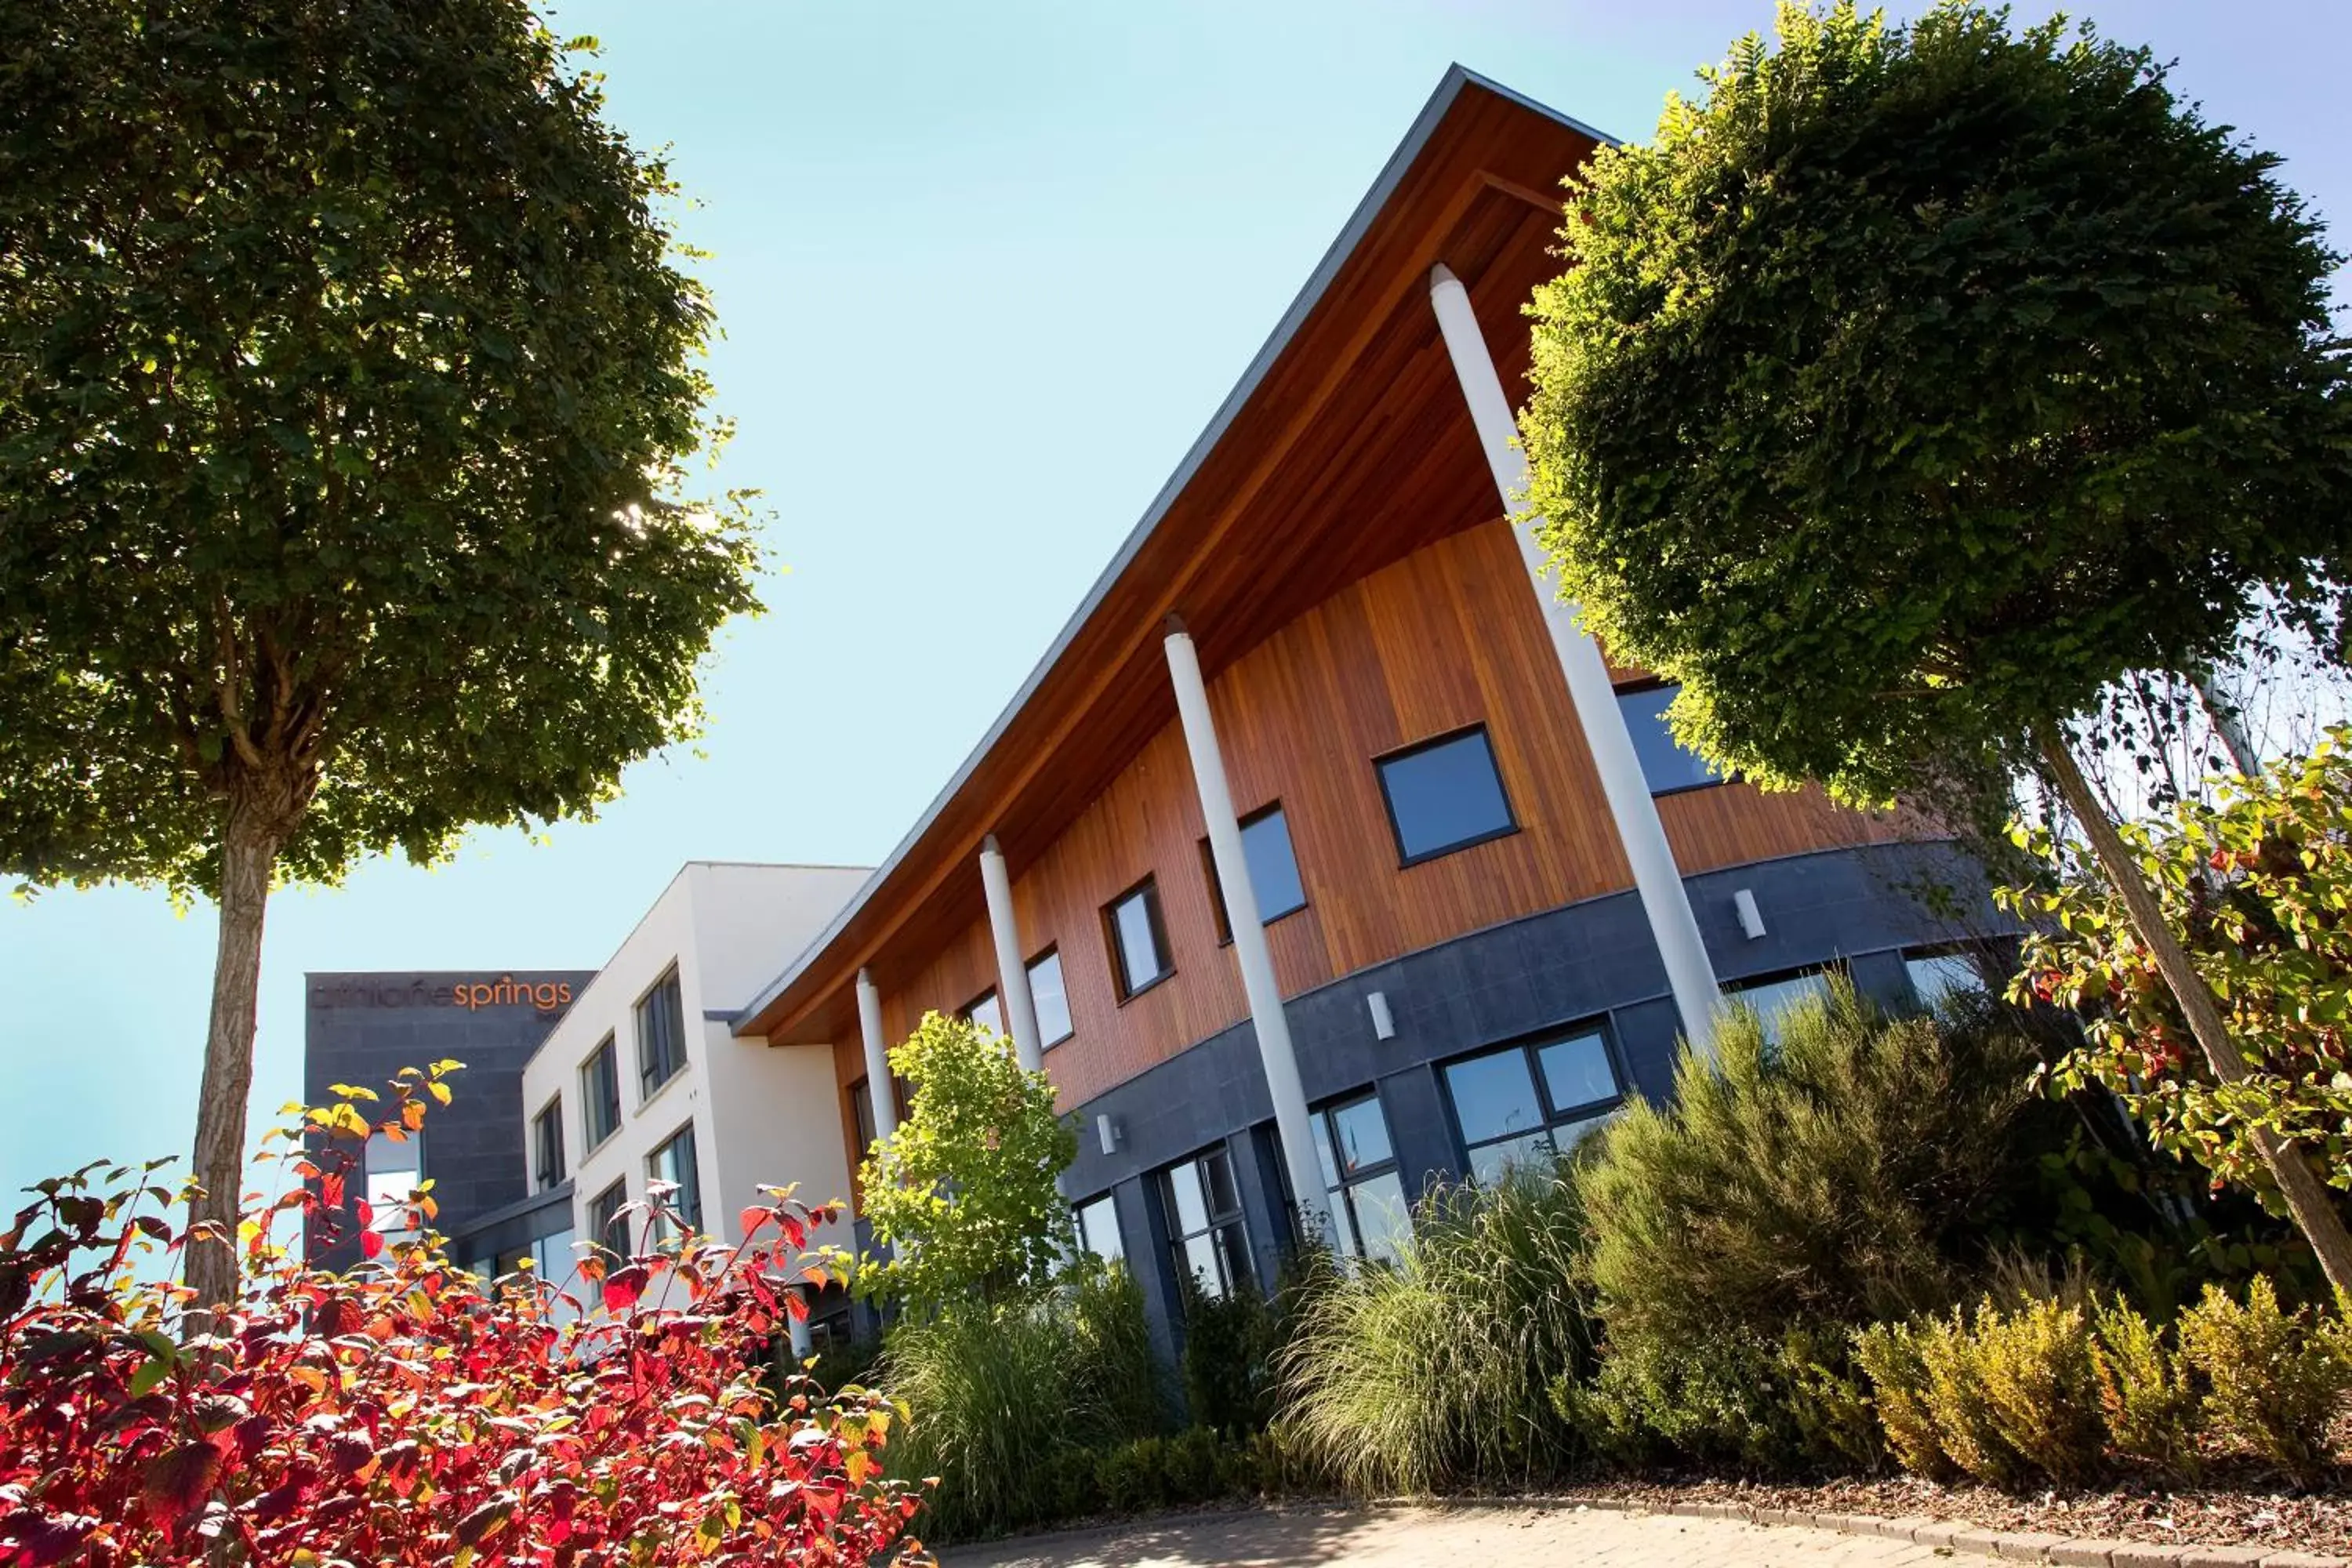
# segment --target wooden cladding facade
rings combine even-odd
[[[1341,591],[1247,652],[1210,682],[1210,697],[1239,810],[1282,803],[1308,903],[1266,928],[1285,995],[1501,921],[1630,887],[1631,879],[1530,584],[1506,524],[1494,521],[1438,542]],[[1237,965],[1219,939],[1199,847],[1203,829],[1181,727],[1170,722],[1034,861],[1013,868],[1014,902],[1025,954],[1059,951],[1075,1033],[1044,1058],[1066,1109],[1247,1016]],[[1486,725],[1519,831],[1402,868],[1371,759],[1417,741],[1476,723]],[[1735,783],[1665,796],[1659,806],[1684,872],[1895,837],[1891,823],[1836,808],[1816,794],[1769,795]],[[951,1011],[998,983],[984,917],[939,948],[883,997],[887,1036],[902,1040],[928,1010]],[[1100,913],[1104,904],[1147,876],[1156,878],[1175,973],[1124,1004],[1117,999]],[[836,1047],[844,1084],[864,1076],[856,1041]]]

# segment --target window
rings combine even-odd
[[[616,1180],[591,1201],[587,1215],[589,1238],[594,1243],[624,1257],[631,1254],[630,1238],[621,1211],[627,1202],[625,1177]]]
[[[869,1079],[860,1079],[849,1089],[856,1140],[855,1163],[862,1165],[877,1140],[877,1133],[874,1105]]]
[[[992,987],[959,1011],[961,1017],[994,1035],[1002,1037],[1005,1034],[1003,1013],[996,992]]]
[[[1377,1093],[1369,1093],[1315,1112],[1312,1127],[1334,1226],[1333,1243],[1343,1256],[1394,1263],[1400,1256],[1400,1244],[1409,1233],[1409,1208]]]
[[[681,991],[677,972],[674,968],[637,1002],[635,1012],[642,1101],[668,1081],[685,1066],[685,1029]]]
[[[1511,1164],[1565,1152],[1622,1100],[1622,1086],[1602,1031],[1585,1029],[1484,1053],[1446,1066],[1442,1073],[1474,1180],[1492,1184]]]
[[[1078,1244],[1083,1250],[1107,1261],[1119,1261],[1124,1258],[1123,1237],[1118,1222],[1114,1195],[1106,1194],[1097,1198],[1076,1206],[1074,1215]]]
[[[534,1275],[557,1293],[547,1300],[553,1324],[558,1327],[578,1319],[580,1308],[562,1299],[567,1293],[576,1300],[588,1294],[573,1279],[581,1258],[575,1249],[575,1233],[568,1228],[533,1242],[530,1252]]]
[[[566,1175],[561,1100],[559,1095],[548,1102],[535,1116],[532,1128],[533,1164],[537,1189],[544,1191],[560,1184]]]
[[[1726,777],[1703,758],[1681,745],[1672,733],[1664,714],[1680,688],[1674,685],[1653,685],[1618,691],[1618,702],[1648,785],[1653,795],[1664,795],[1722,783]]]
[[[1407,866],[1516,831],[1516,823],[1503,788],[1485,728],[1477,727],[1419,744],[1375,761],[1402,865]]]
[[[1043,1047],[1054,1046],[1071,1037],[1073,1026],[1058,950],[1051,947],[1027,963],[1026,967]]]
[[[1240,819],[1240,827],[1244,856],[1262,923],[1267,924],[1305,907],[1307,903],[1283,810],[1277,802]],[[1205,838],[1199,843],[1220,943],[1231,942],[1233,934],[1211,846]]]
[[[1830,994],[1828,977],[1823,971],[1814,971],[1780,979],[1740,985],[1727,992],[1729,998],[1756,1011],[1767,1045],[1777,1045],[1787,1020],[1796,1010],[1816,998],[1826,1004]]]
[[[1907,954],[1905,963],[1914,993],[1920,1005],[1930,1010],[1940,1009],[1953,995],[1987,990],[1985,977],[1972,958],[1961,952]]]
[[[676,1190],[660,1202],[674,1212],[688,1229],[698,1232],[702,1227],[695,1131],[690,1121],[647,1156],[646,1168],[649,1183],[672,1183]],[[674,1239],[673,1223],[665,1215],[656,1219],[656,1237],[665,1243]]]
[[[1178,1274],[1193,1278],[1204,1294],[1222,1299],[1251,1279],[1249,1254],[1229,1152],[1220,1147],[1161,1173],[1162,1197]]]
[[[1105,908],[1102,917],[1112,954],[1114,973],[1122,1003],[1155,984],[1173,971],[1154,879],[1148,878]]]
[[[592,1152],[618,1130],[621,1114],[614,1037],[607,1035],[581,1068],[583,1123],[583,1150]]]
[[[370,1135],[364,1152],[365,1194],[372,1215],[370,1228],[389,1239],[411,1239],[420,1232],[420,1217],[415,1208],[423,1177],[422,1140],[413,1133],[396,1140],[391,1133],[379,1132]]]

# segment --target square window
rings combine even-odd
[[[1149,878],[1105,907],[1104,921],[1122,1002],[1165,978],[1172,970],[1155,880]]]
[[[674,967],[635,1004],[635,1013],[640,1075],[641,1100],[649,1097],[684,1068],[686,1046],[682,995],[677,971]]]
[[[1486,730],[1481,726],[1419,744],[1374,762],[1402,865],[1409,865],[1516,831],[1517,826],[1502,784]]]
[[[1468,1146],[1541,1130],[1546,1121],[1523,1047],[1515,1047],[1448,1065],[1443,1071],[1462,1137]]]
[[[991,988],[962,1008],[960,1015],[968,1021],[995,1036],[1002,1037],[1005,1034],[1002,1007],[995,989]]]
[[[1672,734],[1665,713],[1680,688],[1674,685],[1653,685],[1619,691],[1618,702],[1647,784],[1653,795],[1664,795],[1723,783],[1726,777],[1703,757],[1683,746]]]
[[[1113,1194],[1106,1194],[1077,1206],[1074,1212],[1079,1244],[1085,1251],[1108,1261],[1118,1261],[1124,1258],[1123,1237],[1118,1225]]]
[[[1073,1026],[1058,950],[1051,947],[1026,964],[1041,1037],[1041,1048],[1060,1043],[1073,1034]]]
[[[1590,1106],[1614,1100],[1621,1092],[1603,1035],[1594,1030],[1537,1047],[1538,1061],[1554,1112],[1566,1116]]]
[[[1265,925],[1306,907],[1307,902],[1283,809],[1277,802],[1262,808],[1239,820],[1244,856],[1261,922]],[[1220,942],[1231,942],[1233,935],[1223,889],[1209,840],[1202,838],[1199,846],[1211,898],[1213,913]]]
[[[364,1193],[372,1213],[370,1229],[394,1239],[413,1237],[419,1232],[419,1217],[415,1206],[424,1177],[421,1138],[415,1133],[399,1137],[378,1131],[368,1138],[363,1157],[365,1175]]]
[[[593,1151],[618,1130],[621,1115],[615,1039],[607,1034],[580,1069],[583,1101],[584,1149]]]

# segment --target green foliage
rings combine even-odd
[[[1240,1433],[1260,1428],[1273,1416],[1276,1358],[1281,1349],[1281,1326],[1275,1309],[1249,1281],[1224,1297],[1211,1296],[1201,1289],[1196,1277],[1188,1275],[1183,1282],[1183,1343],[1180,1368],[1188,1410],[1193,1423],[1219,1431]]]
[[[2168,1345],[2164,1331],[2120,1300],[2097,1310],[2091,1354],[2099,1384],[2102,1409],[2111,1442],[2118,1453],[2181,1480],[2193,1480],[2202,1468],[2199,1450],[2200,1397],[2184,1360]]]
[[[1874,1403],[1889,1447],[1904,1469],[1931,1480],[1948,1479],[1956,1468],[1946,1453],[1938,1433],[1937,1417],[1926,1396],[1929,1377],[1922,1342],[1934,1325],[1879,1323],[1862,1329],[1855,1336],[1854,1359],[1873,1384]]]
[[[2106,1440],[2100,1381],[2093,1361],[2093,1325],[2081,1302],[2053,1298],[2028,1299],[2006,1309],[1988,1296],[1972,1310],[1869,1328],[1856,1337],[1856,1358],[1871,1380],[1890,1445],[1906,1469],[1938,1479],[1956,1471],[1994,1485],[2013,1486],[2037,1476],[2063,1484],[2078,1484],[2099,1473]]]
[[[2202,1300],[2181,1318],[2179,1328],[2180,1356],[2204,1378],[2208,1389],[2201,1414],[2216,1436],[2273,1464],[2299,1485],[2315,1484],[2328,1462],[2328,1428],[2352,1383],[2352,1346],[2341,1318],[2316,1317],[2308,1307],[2284,1312],[2269,1280],[2258,1276],[2251,1283],[2242,1305],[2219,1287],[2209,1287]]]
[[[1621,1468],[1638,1468],[1672,1459],[1769,1475],[1879,1467],[1885,1456],[1870,1399],[1847,1354],[1843,1328],[1817,1332],[1793,1328],[1776,1344],[1738,1327],[1680,1344],[1647,1336],[1605,1345],[1597,1374],[1588,1384],[1559,1379],[1550,1393],[1556,1413],[1601,1458]]]
[[[2033,1171],[2021,1134],[2032,1099],[2026,1083],[2033,1055],[2007,1018],[1984,1005],[1962,1004],[1942,1017],[1881,1017],[1839,977],[1826,1004],[1808,1002],[1785,1016],[1775,1048],[1750,1011],[1738,1009],[1720,1026],[1712,1059],[1685,1051],[1671,1107],[1636,1101],[1601,1136],[1576,1177],[1592,1235],[1586,1268],[1613,1351],[1679,1352],[1728,1333],[1770,1347],[1789,1330],[1818,1323],[1852,1325],[1947,1304],[1964,1289],[1991,1230]]]
[[[911,1086],[910,1112],[891,1135],[876,1142],[859,1173],[866,1213],[877,1237],[896,1250],[892,1258],[862,1266],[855,1280],[864,1295],[898,1300],[919,1313],[943,1310],[980,1295],[1003,1294],[1052,1277],[1070,1225],[1055,1180],[1076,1155],[1076,1133],[1055,1111],[1054,1089],[1045,1074],[1021,1068],[1011,1040],[961,1019],[931,1012],[910,1038],[889,1052],[891,1069]]]
[[[674,183],[604,120],[600,77],[519,0],[456,0],[434,6],[341,0],[58,0],[0,14],[0,867],[38,884],[135,880],[216,893],[229,825],[273,840],[283,876],[331,882],[368,852],[438,858],[467,826],[583,816],[614,795],[622,767],[697,729],[696,667],[719,625],[754,605],[746,507],[686,496],[687,463],[722,433],[704,418],[711,310],[663,217]]]
[[[1562,1171],[1529,1167],[1495,1185],[1437,1194],[1417,1207],[1412,1237],[1396,1268],[1368,1266],[1306,1297],[1282,1362],[1287,1419],[1308,1465],[1348,1489],[1377,1492],[1427,1492],[1454,1484],[1523,1484],[1555,1471],[1570,1457],[1571,1434],[1549,1395],[1556,1382],[1582,1378],[1591,1366],[1592,1331],[1574,1263],[1584,1228],[1573,1184]]]
[[[2344,1068],[2343,1035],[2352,1021],[2352,933],[2342,915],[2352,901],[2352,731],[2336,727],[2308,758],[2281,760],[2261,777],[2221,783],[2216,801],[2182,800],[2167,818],[2119,826],[2126,843],[2223,1010],[2231,1037],[2252,1070],[2239,1083],[2218,1082],[2105,877],[2075,848],[2043,833],[2020,837],[2053,870],[2046,889],[2003,894],[2030,930],[2018,994],[2062,1003],[2085,1016],[2087,1042],[2059,1064],[2058,1080],[2070,1088],[2094,1082],[2121,1097],[2158,1146],[2277,1202],[2276,1189],[2253,1133],[2263,1127],[2308,1149],[2327,1182],[2352,1188],[2352,1075]]]
[[[1751,36],[1709,73],[1700,101],[1670,100],[1652,145],[1603,148],[1589,164],[1560,235],[1572,268],[1538,294],[1526,445],[1560,589],[1616,657],[1682,683],[1671,713],[1678,738],[1767,786],[1820,778],[1845,800],[1880,802],[1975,784],[2021,752],[2030,730],[2093,710],[2102,688],[2130,668],[2190,671],[2220,662],[2258,601],[2326,617],[2352,540],[2352,400],[2328,310],[2332,256],[2312,215],[2276,178],[2277,158],[2242,144],[2173,96],[2154,57],[2051,24],[2011,33],[2004,11],[1947,0],[1905,28],[1843,2],[1816,13],[1784,4],[1775,48]]]
[[[1081,1468],[1092,1475],[1095,1453],[1150,1434],[1162,1419],[1139,1290],[1123,1271],[1096,1265],[1058,1288],[997,1301],[973,1299],[927,1320],[904,1321],[889,1337],[881,1371],[887,1391],[908,1411],[905,1429],[890,1451],[893,1473],[910,1479],[937,1475],[940,1483],[929,1497],[928,1534],[961,1539],[1002,1532],[1065,1516],[1095,1496],[1096,1483],[1073,1479]]]

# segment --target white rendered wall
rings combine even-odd
[[[814,1204],[848,1195],[848,1173],[829,1049],[813,1047],[772,1048],[754,1040],[737,1040],[708,1013],[730,1013],[749,1000],[759,984],[824,928],[866,877],[862,869],[690,862],[676,877],[524,1067],[522,1149],[531,1157],[530,1122],[553,1096],[562,1100],[575,1239],[585,1239],[587,1206],[618,1179],[634,1203],[646,1197],[648,1156],[689,1121],[693,1124],[704,1230],[719,1240],[739,1241],[739,1211],[759,1200],[758,1185],[797,1184],[802,1199]],[[649,1096],[639,1096],[635,1005],[675,964],[678,972],[685,1022],[685,1066]],[[620,1081],[621,1127],[594,1150],[585,1149],[580,1069],[608,1033],[614,1037]],[[842,1225],[814,1240],[848,1247],[849,1230]]]

